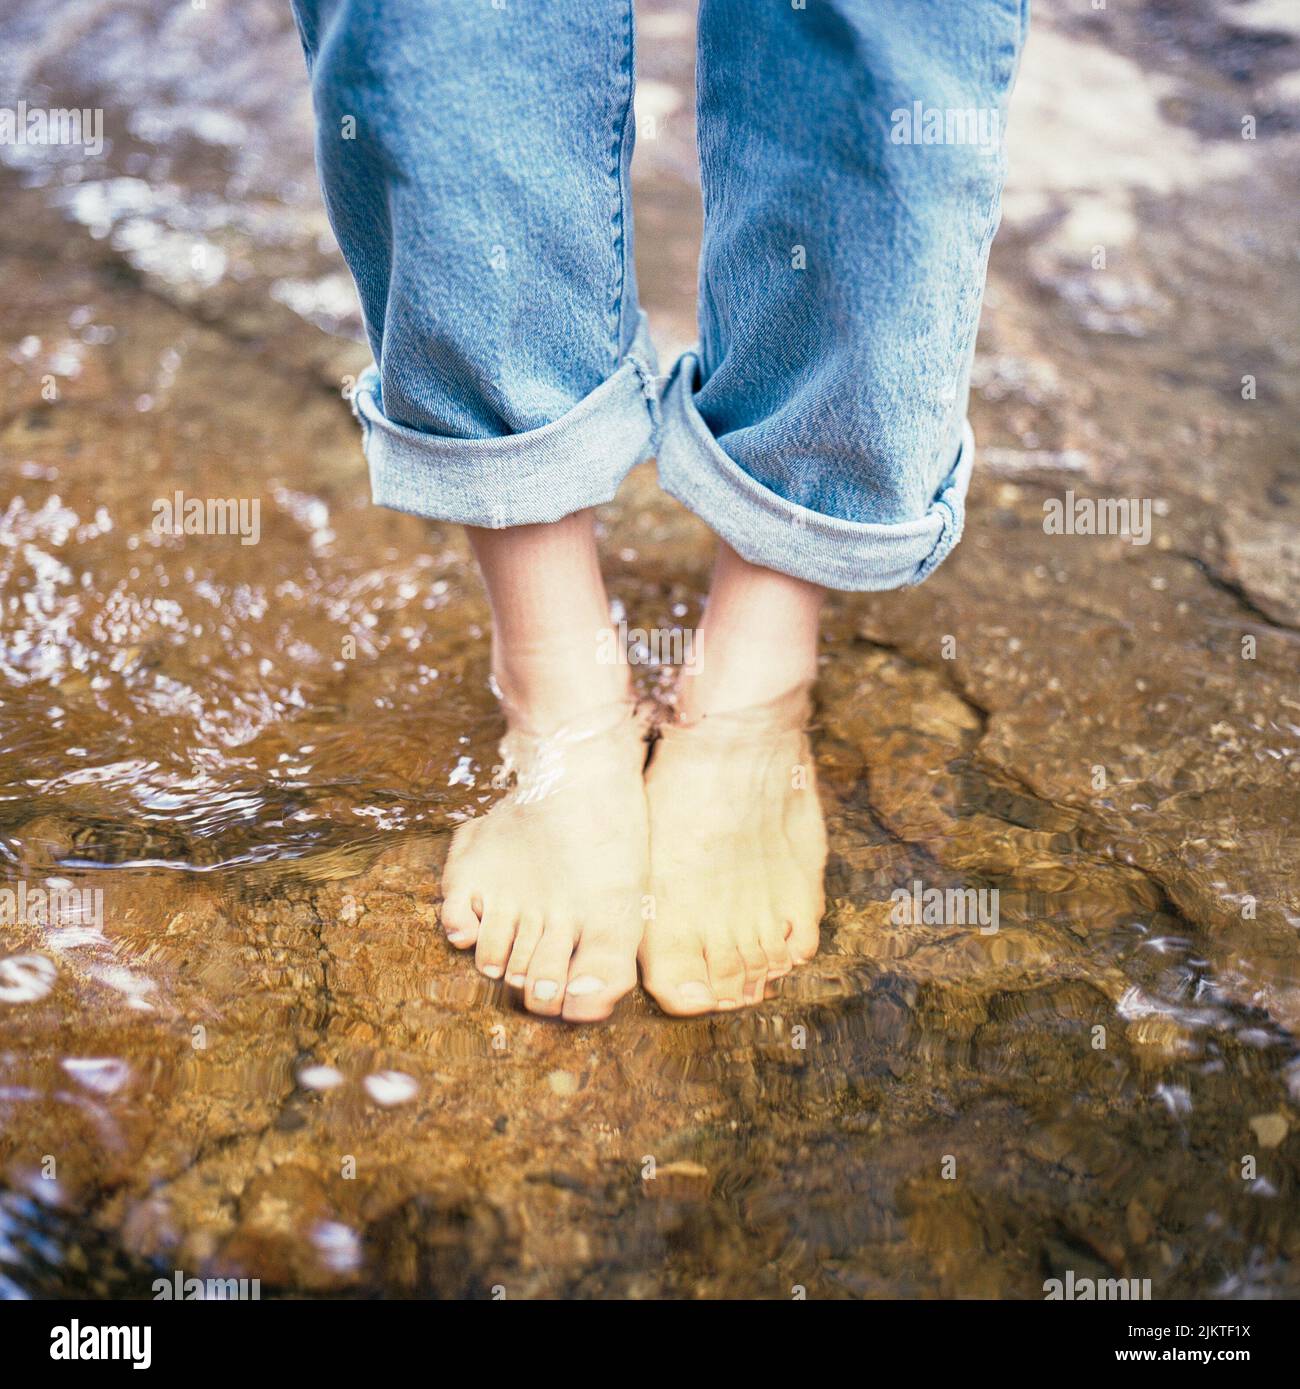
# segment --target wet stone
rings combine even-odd
[[[643,1175],[642,1190],[647,1196],[662,1200],[702,1200],[708,1197],[711,1182],[708,1168],[699,1163],[686,1160],[680,1160],[657,1166],[652,1175]]]
[[[607,1025],[573,1029],[530,1016],[440,938],[438,876],[453,827],[490,804],[501,722],[487,686],[489,613],[457,529],[374,507],[343,387],[366,361],[355,304],[314,189],[310,106],[293,21],[278,0],[205,8],[49,1],[38,19],[0,14],[0,67],[14,89],[106,109],[105,153],[36,167],[0,154],[0,378],[4,472],[0,885],[56,878],[103,893],[91,920],[3,925],[0,959],[0,1277],[28,1296],[148,1296],[153,1277],[257,1276],[264,1292],[436,1297],[1042,1296],[1044,1277],[1150,1276],[1156,1297],[1300,1296],[1295,1107],[1300,1098],[1296,798],[1300,495],[1295,468],[1297,278],[1290,248],[1298,168],[1285,139],[1244,142],[1225,120],[1224,62],[1274,89],[1295,65],[1295,45],[1242,46],[1239,4],[1206,0],[1185,25],[1151,2],[1094,12],[1043,0],[1020,77],[1003,229],[994,248],[970,406],[979,448],[963,543],[924,586],[828,600],[813,742],[831,842],[821,952],[759,1008],[724,1019],[668,1021],[638,989]],[[693,340],[698,231],[689,24],[640,45],[644,74],[679,100],[637,159],[640,288],[666,356]],[[710,567],[708,535],[639,467],[599,518],[614,599],[646,629],[697,621]],[[261,539],[156,534],[152,503],[179,490],[260,502]],[[1150,501],[1150,541],[1045,531],[1045,507],[1066,497]],[[998,892],[999,922],[892,920],[894,892],[924,887]],[[192,207],[209,209],[210,274],[191,273]]]

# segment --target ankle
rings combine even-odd
[[[815,671],[797,671],[791,668],[755,670],[742,662],[720,671],[707,682],[703,677],[684,678],[677,683],[674,702],[677,721],[693,726],[708,720],[746,720],[757,726],[804,726],[805,718],[792,712],[806,710],[811,702],[809,692],[814,681]]]
[[[627,668],[599,663],[598,659],[596,636],[584,640],[574,637],[522,644],[493,641],[492,680],[511,727],[536,735],[545,735],[616,706],[632,706],[633,696]]]
[[[748,709],[782,700],[810,685],[816,679],[819,620],[825,591],[802,580],[751,564],[724,545],[720,548],[700,634],[701,661],[678,685],[678,710],[686,719],[698,719],[712,714]]]

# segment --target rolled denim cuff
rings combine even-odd
[[[688,352],[679,361],[663,398],[657,472],[662,488],[696,514],[738,554],[749,562],[840,591],[881,591],[917,584],[929,577],[960,539],[964,521],[964,503],[973,465],[974,439],[968,422],[964,424],[958,456],[923,517],[899,523],[855,522],[816,512],[777,495],[742,469],[720,446],[694,403],[692,384],[698,375],[698,360]]]
[[[381,410],[379,373],[373,365],[363,372],[353,392],[353,410],[361,423],[374,503],[431,518],[494,529],[525,524],[553,522],[582,509],[609,502],[632,467],[651,453],[658,411],[655,356],[642,312],[634,343],[612,375],[559,419],[534,430],[490,439],[458,439],[413,429],[388,419]]]

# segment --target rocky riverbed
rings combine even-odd
[[[0,852],[7,891],[60,890],[78,911],[0,925],[0,1289],[18,1295],[147,1295],[156,1276],[257,1276],[266,1294],[748,1297],[1039,1296],[1049,1276],[1151,1278],[1156,1298],[1300,1295],[1300,777],[1300,466],[1296,461],[1300,20],[1276,0],[1039,6],[1011,119],[1012,172],[984,317],[972,414],[980,451],[965,542],[927,585],[902,593],[834,598],[826,626],[815,748],[832,839],[822,953],[759,1009],[698,1022],[667,1021],[638,991],[608,1025],[573,1029],[531,1018],[445,946],[435,928],[439,864],[455,823],[487,805],[500,723],[487,687],[485,605],[456,530],[374,508],[343,391],[365,361],[353,295],[315,192],[307,91],[287,5],[54,0],[0,19],[0,103],[102,108],[104,149],[0,147],[0,461]],[[691,120],[692,6],[660,0],[641,10],[638,182],[641,289],[665,358],[691,340],[699,217]],[[602,515],[612,592],[637,626],[689,625],[697,617],[709,559],[703,527],[660,493],[646,464]],[[912,883],[999,893],[999,929],[894,924],[889,894]],[[155,534],[154,501],[176,495],[259,499],[259,539]],[[1045,530],[1046,513],[1111,499],[1146,503],[1146,538]]]

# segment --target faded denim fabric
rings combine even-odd
[[[610,500],[630,467],[654,452],[662,484],[748,560],[836,588],[873,591],[921,581],[959,539],[974,451],[965,406],[988,254],[999,216],[1006,109],[1029,16],[1026,0],[702,0],[696,92],[705,223],[700,269],[700,344],[660,380],[635,291],[629,168],[634,138],[635,39],[631,0],[294,0],[318,118],[317,157],[328,213],[357,285],[375,363],[354,392],[377,502],[423,515],[490,528],[546,521]]]

